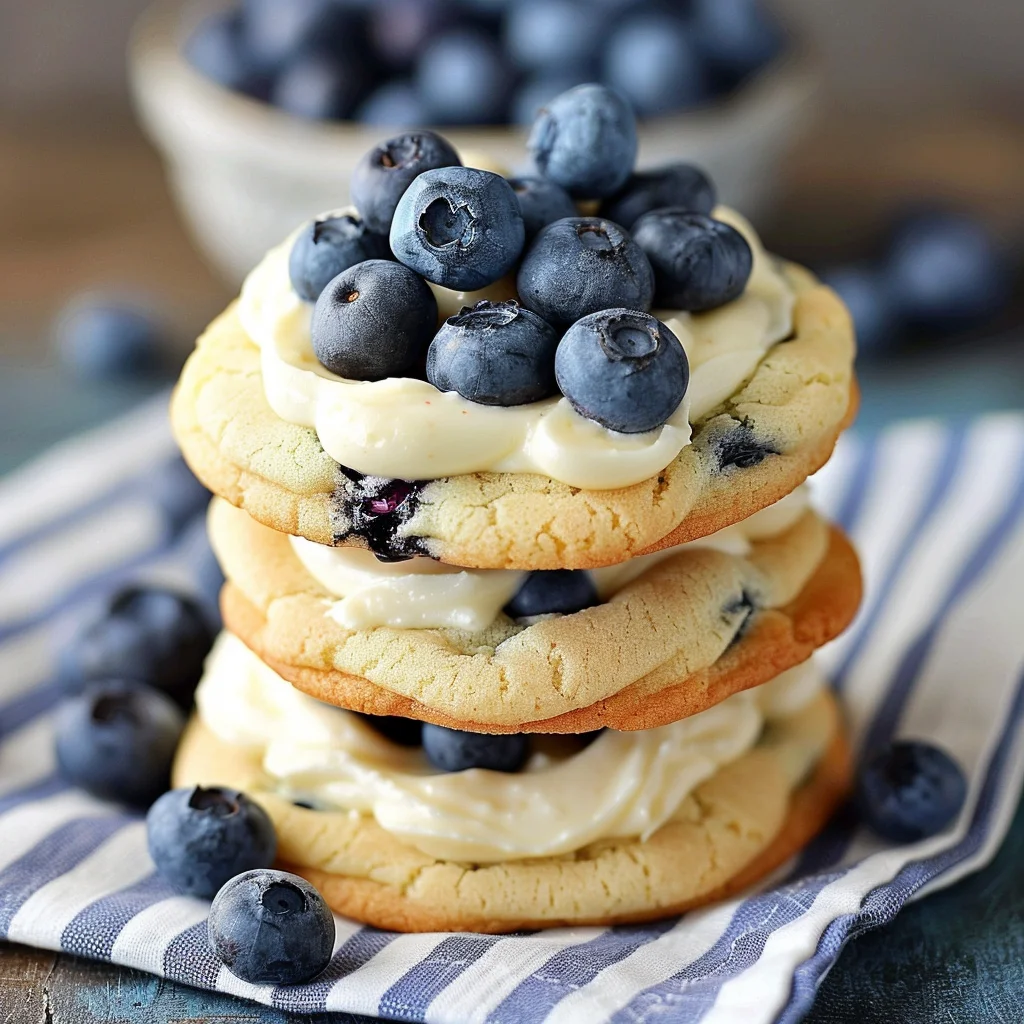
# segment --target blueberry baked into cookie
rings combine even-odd
[[[440,135],[408,131],[369,152],[350,181],[352,204],[304,224],[251,273],[237,302],[210,326],[185,368],[171,406],[175,432],[189,465],[217,496],[208,511],[209,537],[226,578],[221,598],[225,629],[210,655],[176,759],[168,822],[190,821],[219,792],[252,815],[278,868],[296,875],[230,877],[217,897],[232,913],[284,884],[295,907],[315,905],[310,883],[332,910],[386,929],[508,931],[545,926],[640,921],[679,912],[744,888],[799,851],[847,795],[852,772],[839,709],[813,653],[849,625],[861,598],[860,569],[848,540],[814,511],[804,480],[825,462],[856,406],[851,321],[837,297],[803,270],[770,257],[744,218],[717,203],[713,183],[689,164],[637,173],[635,117],[622,99],[602,86],[577,86],[540,112],[528,143],[537,173],[515,178],[468,166]],[[157,852],[182,871],[181,846],[161,832]]]
[[[713,185],[699,172],[656,175],[633,173],[636,131],[627,108],[604,88],[580,86],[539,118],[529,142],[541,179],[512,179],[461,165],[453,148],[430,131],[409,132],[368,153],[350,185],[355,206],[325,214],[298,229],[252,271],[237,301],[209,327],[186,366],[173,401],[174,430],[189,463],[207,486],[269,527],[325,545],[359,545],[386,559],[425,555],[459,566],[518,570],[599,567],[715,532],[782,498],[825,462],[856,404],[851,321],[837,296],[805,271],[769,256],[745,219],[715,202]]]

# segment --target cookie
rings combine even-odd
[[[740,520],[789,493],[829,458],[837,436],[853,417],[858,397],[852,374],[853,334],[849,316],[837,296],[798,267],[787,266],[784,273],[796,293],[791,338],[772,346],[743,385],[692,424],[692,439],[662,471],[631,485],[608,490],[571,486],[534,473],[469,473],[421,482],[362,475],[337,463],[325,451],[314,429],[287,422],[273,412],[264,393],[260,350],[243,329],[236,304],[211,324],[187,363],[172,400],[172,426],[188,463],[209,488],[273,529],[325,544],[363,546],[389,559],[424,554],[460,566],[488,568],[586,568],[614,564],[641,553],[703,536]]]
[[[300,689],[328,703],[376,715],[397,715],[480,732],[585,732],[605,726],[623,730],[646,729],[691,715],[740,690],[756,686],[806,658],[850,623],[860,599],[861,583],[857,558],[842,534],[809,511],[776,537],[753,541],[747,554],[738,555],[696,545],[672,552],[598,606],[526,625],[500,613],[488,629],[475,633],[452,629],[347,629],[328,614],[333,598],[301,563],[289,538],[265,527],[224,502],[215,502],[210,513],[210,537],[229,581],[221,598],[225,624],[268,664]]]
[[[265,807],[278,830],[280,866],[309,878],[336,912],[381,928],[405,931],[464,930],[495,933],[563,925],[607,925],[647,920],[679,913],[739,891],[780,866],[818,832],[849,790],[852,767],[834,698],[825,690],[795,714],[773,723],[751,750],[723,766],[684,797],[674,814],[649,837],[601,839],[568,854],[483,864],[440,859],[396,838],[365,813],[305,809],[269,791],[258,753],[223,742],[198,720],[191,722],[180,747],[174,771],[174,785],[226,785],[245,790]]]

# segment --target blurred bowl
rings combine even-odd
[[[347,202],[348,176],[359,157],[386,135],[386,130],[353,122],[307,122],[222,87],[194,70],[181,55],[181,43],[216,6],[205,0],[159,0],[136,24],[129,52],[129,71],[136,108],[144,127],[165,158],[174,195],[201,250],[228,279],[237,284],[261,257],[304,219]],[[808,120],[817,77],[809,65],[789,57],[766,70],[726,100],[708,108],[643,122],[640,127],[640,162],[644,167],[682,158],[706,168],[716,182],[722,199],[755,219],[770,203],[778,181],[780,160]],[[518,126],[446,128],[441,130],[460,151],[517,171],[528,166],[524,130]]]

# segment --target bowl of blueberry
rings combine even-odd
[[[597,80],[617,90],[638,113],[641,164],[662,164],[683,155],[711,173],[727,201],[755,215],[771,197],[779,161],[806,120],[816,80],[811,65],[761,0],[462,0],[159,0],[137,24],[129,55],[135,102],[142,122],[166,159],[173,191],[202,250],[229,279],[238,282],[263,253],[296,223],[334,205],[360,156],[388,130],[425,125],[441,127],[468,164],[520,173],[524,137],[539,107],[574,85]]]

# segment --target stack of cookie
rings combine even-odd
[[[504,931],[561,924],[639,921],[680,911],[741,888],[781,863],[819,829],[846,791],[850,769],[837,708],[811,656],[851,621],[861,596],[858,562],[845,537],[812,510],[803,480],[824,463],[856,407],[851,321],[837,297],[805,271],[767,255],[749,223],[717,202],[708,178],[687,164],[637,173],[633,114],[613,92],[588,85],[567,92],[542,111],[528,144],[539,173],[520,179],[466,166],[444,139],[426,130],[395,137],[368,154],[350,184],[354,205],[303,225],[252,272],[239,299],[206,332],[184,370],[171,409],[177,438],[192,469],[215,494],[209,534],[228,581],[221,596],[226,629],[212,653],[175,769],[175,784],[226,784],[249,792],[275,821],[280,864],[310,880],[337,912],[389,929]]]

